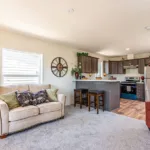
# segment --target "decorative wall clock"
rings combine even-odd
[[[51,64],[51,70],[54,75],[58,77],[62,77],[65,76],[68,70],[68,66],[66,61],[61,57],[57,57],[54,59],[53,60]]]

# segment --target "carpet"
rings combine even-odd
[[[135,119],[120,115],[110,112],[104,111],[106,112],[100,111],[99,115],[96,114],[96,110],[92,109],[91,112],[88,112],[86,107],[79,109],[79,107],[74,108],[73,106],[66,107],[66,113],[65,118],[55,121],[43,124],[27,130],[8,136],[6,139],[0,140],[0,150],[150,150],[150,132],[145,124],[145,121]]]

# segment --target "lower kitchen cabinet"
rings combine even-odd
[[[145,101],[145,94],[144,87],[144,83],[137,83],[136,86],[136,91],[137,99],[143,101]]]

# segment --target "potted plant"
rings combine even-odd
[[[80,75],[81,77],[81,72],[82,74],[81,70],[82,69],[76,66],[74,67],[76,68],[72,68],[71,73],[72,76],[75,75],[75,78],[78,79],[79,77]]]

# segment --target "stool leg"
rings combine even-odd
[[[86,104],[86,108],[88,105],[88,91],[86,94],[86,101],[87,99]]]
[[[74,93],[74,107],[76,107],[76,90]]]
[[[103,94],[102,96],[103,108],[103,112],[105,108],[104,96]]]
[[[96,96],[94,96],[94,106],[96,110]]]
[[[96,99],[97,110],[97,114],[99,114],[99,96],[97,94]]]
[[[90,94],[88,94],[88,111],[90,111]]]
[[[80,109],[82,109],[82,93],[80,91]]]

